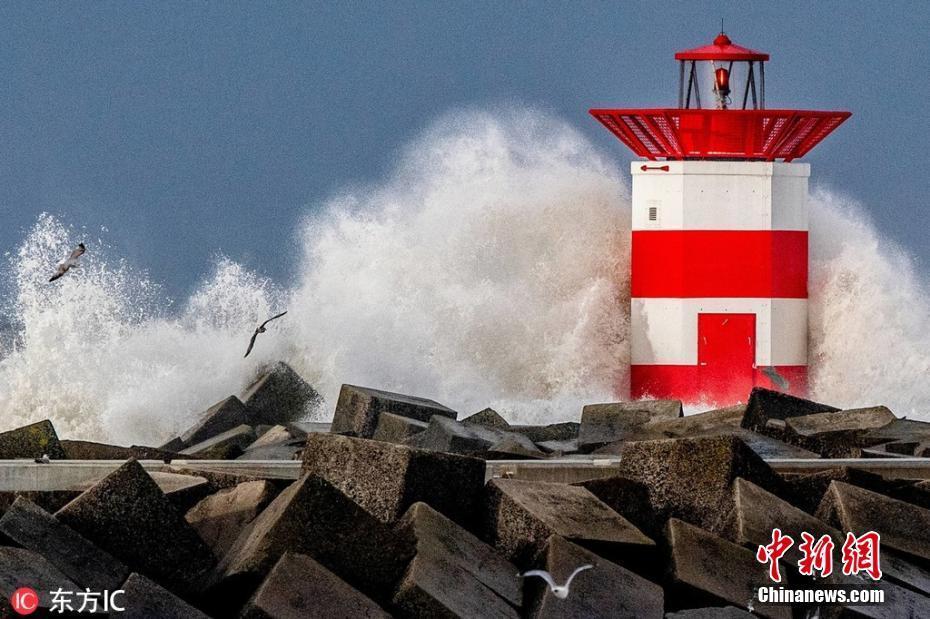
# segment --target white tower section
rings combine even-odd
[[[631,389],[633,397],[673,397],[698,402],[731,402],[745,399],[754,385],[800,394],[806,392],[807,356],[808,187],[809,165],[802,163],[710,160],[696,161],[634,162],[631,168],[633,177],[632,252],[632,360]]]

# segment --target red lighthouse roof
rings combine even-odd
[[[723,61],[769,61],[769,54],[733,44],[727,35],[721,32],[714,40],[712,44],[678,52],[674,55],[676,59],[685,61],[689,60],[704,61],[718,60]]]
[[[642,109],[595,108],[589,112],[637,155],[653,160],[713,159],[724,160],[791,161],[805,155],[851,116],[849,112],[765,108],[765,81],[764,64],[769,58],[768,54],[733,44],[726,34],[720,32],[711,45],[675,53],[675,58],[680,62],[678,108]],[[729,66],[711,66],[711,86],[704,81],[703,96],[714,108],[702,106],[702,74],[696,68],[697,64],[715,61]],[[746,70],[734,78],[734,63],[744,65]]]

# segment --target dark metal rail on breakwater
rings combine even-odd
[[[58,460],[44,465],[22,460],[0,460],[0,492],[65,490],[87,481],[102,478],[124,463],[118,460]],[[487,462],[486,478],[504,478],[569,483],[610,476],[619,472],[620,457],[573,457],[547,460],[493,460]],[[822,459],[799,459],[769,458],[765,461],[779,473],[812,473],[838,467],[853,467],[889,477],[917,479],[930,479],[930,458],[903,457],[898,458]],[[263,460],[248,461],[238,460],[174,460],[169,464],[156,460],[141,460],[141,464],[150,472],[181,472],[194,473],[201,471],[280,479],[298,479],[301,465],[299,461]]]

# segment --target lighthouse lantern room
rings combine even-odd
[[[722,32],[710,45],[676,53],[680,66],[678,107],[661,109],[591,109],[590,113],[644,160],[632,162],[631,347],[630,396],[635,397],[677,398],[688,402],[724,405],[745,400],[754,385],[804,395],[807,387],[808,163],[791,163],[808,152],[850,116],[849,112],[765,109],[764,65],[770,56],[735,44]]]

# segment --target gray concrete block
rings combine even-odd
[[[757,387],[752,390],[741,425],[744,428],[765,434],[773,430],[766,425],[769,420],[786,420],[792,417],[804,416],[817,413],[839,411],[837,408],[764,388]]]
[[[721,521],[733,507],[732,484],[737,477],[743,477],[766,489],[781,490],[782,481],[760,457],[736,437],[727,435],[692,439],[674,439],[626,443],[622,452],[621,473],[626,477],[643,483],[648,487],[655,523],[662,523],[670,517],[680,518],[714,532],[720,531]],[[654,526],[648,533],[658,536],[659,532]]]
[[[530,593],[529,616],[535,619],[662,619],[664,609],[664,593],[660,586],[557,535],[553,535],[548,539],[537,566],[549,572],[557,583],[563,583],[576,568],[585,564],[595,566],[578,574],[571,584],[568,597],[564,599],[557,599],[540,579],[532,578],[527,580],[526,586]]]
[[[533,557],[551,535],[558,535],[593,550],[608,558],[637,554],[648,555],[654,548],[654,542],[630,522],[612,510],[585,488],[555,483],[494,479],[487,483],[488,498],[484,520],[485,538],[510,560],[522,568],[530,565]]]
[[[642,427],[650,423],[677,419],[682,416],[682,406],[679,400],[645,400],[587,405],[583,407],[580,428],[578,436],[579,444],[582,450],[591,449],[626,438]]]
[[[118,600],[125,610],[112,614],[125,619],[210,619],[210,617],[153,581],[138,573],[132,573],[121,587],[125,592]]]
[[[68,456],[62,447],[51,421],[44,420],[35,423],[8,431],[0,433],[0,459],[39,458],[47,454],[52,460],[64,459]]]
[[[206,459],[233,459],[244,453],[245,448],[256,440],[255,433],[253,427],[243,424],[212,437],[182,450],[181,454],[196,456]]]
[[[182,594],[199,592],[215,561],[213,554],[137,461],[131,460],[57,511],[56,517],[93,543],[127,564],[129,568],[146,574],[169,588]]]
[[[185,519],[197,532],[217,557],[223,557],[241,533],[273,499],[277,494],[277,488],[267,479],[242,483],[217,492],[203,499],[186,513]]]
[[[409,546],[403,543],[388,526],[380,522],[324,479],[313,475],[305,475],[282,492],[242,531],[217,568],[211,597],[237,608],[254,590],[286,551],[306,554],[370,597],[382,602],[390,597],[393,586],[412,554]]]
[[[893,413],[883,405],[876,407],[845,410],[792,417],[785,420],[785,439],[825,457],[840,458],[859,457],[861,448],[874,446],[865,436],[869,430],[884,427],[896,419]]]
[[[414,502],[423,501],[460,524],[470,521],[483,490],[485,465],[482,460],[456,455],[433,452],[371,440],[328,434],[313,434],[308,437],[303,459],[303,471],[324,478],[381,521],[387,523],[396,521]]]
[[[890,548],[925,561],[930,561],[930,511],[902,501],[839,481],[832,481],[815,515],[822,520],[843,531],[851,531],[859,534],[869,531],[880,532],[882,548]]]
[[[516,610],[522,603],[521,582],[517,575],[517,568],[485,543],[424,503],[415,503],[397,524],[399,534],[412,540],[416,554],[409,565],[394,597],[393,604],[405,616],[496,616],[517,617]]]
[[[398,444],[403,444],[409,439],[415,435],[422,433],[428,426],[427,422],[421,421],[390,413],[381,413],[378,417],[377,426],[372,437],[375,440]]]
[[[771,583],[767,566],[758,562],[753,552],[680,520],[673,518],[668,521],[666,537],[671,553],[669,580],[671,589],[666,598],[674,610],[691,606],[731,604],[746,609],[755,599],[756,587]],[[791,606],[764,605],[755,601],[752,612],[760,616],[775,619],[792,619]]]
[[[253,423],[262,423],[272,425],[301,420],[322,403],[322,396],[295,371],[284,362],[278,362],[266,371],[244,391],[241,397],[242,402],[249,408],[252,414]]]
[[[96,546],[46,511],[25,498],[19,497],[0,520],[0,532],[20,546],[43,556],[64,574],[82,586],[97,590],[116,590],[129,574],[129,569],[113,556]]]
[[[218,402],[199,415],[197,422],[179,437],[185,448],[200,443],[243,424],[254,426],[257,422],[251,412],[239,398],[233,395]]]
[[[456,412],[434,401],[429,399],[345,384],[341,389],[332,423],[331,432],[336,433],[351,432],[360,437],[371,438],[378,424],[378,418],[381,413],[390,413],[426,422],[436,415],[453,419],[457,417]]]
[[[279,559],[241,613],[240,619],[355,619],[359,618],[374,619],[389,619],[390,615],[374,602],[310,557],[302,554],[287,552]]]
[[[50,613],[53,604],[50,592],[61,588],[66,591],[74,591],[83,590],[80,586],[70,579],[49,561],[39,554],[30,550],[0,546],[0,616],[10,619],[21,616],[12,609],[10,600],[15,591],[23,586],[29,586],[39,595],[38,616],[52,617],[59,615]]]
[[[465,418],[461,421],[464,425],[471,426],[477,426],[491,429],[502,430],[508,430],[511,426],[498,412],[491,408],[486,408],[478,412]]]
[[[435,416],[430,421],[425,431],[417,435],[412,443],[417,447],[422,449],[482,457],[496,446],[498,452],[521,456],[542,457],[543,453],[538,449],[532,441],[522,434],[491,429],[474,425],[468,426],[451,419]]]

